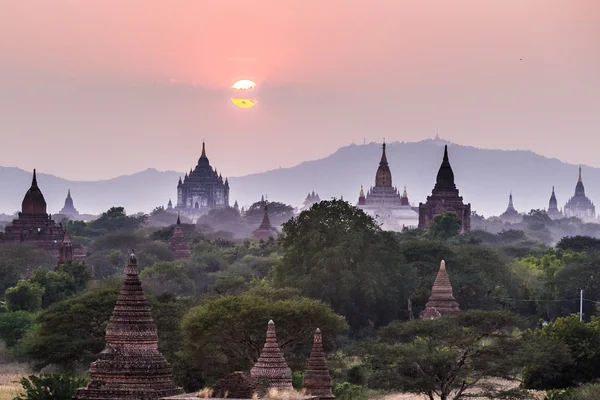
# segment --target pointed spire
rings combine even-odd
[[[265,343],[259,358],[251,370],[250,374],[252,378],[266,381],[269,388],[273,388],[285,390],[293,390],[291,370],[286,363],[283,353],[278,345],[277,340],[274,321],[270,320],[268,324],[267,334]]]
[[[509,196],[509,201],[508,208],[510,209],[514,209],[513,203],[513,199],[512,192],[511,190]]]
[[[207,158],[206,153],[205,147],[205,143],[203,140],[202,145],[202,149],[201,158]]]
[[[320,399],[334,399],[335,397],[332,392],[331,376],[330,376],[327,365],[324,352],[321,332],[318,327],[314,333],[312,349],[306,370],[303,379],[303,388],[306,392],[307,395],[317,397]]]
[[[180,214],[178,211],[178,217],[176,223],[176,225],[180,226],[181,225]]]
[[[404,188],[402,196],[404,198],[408,198],[407,191],[407,189],[405,185]]]
[[[382,154],[380,162],[380,165],[383,165],[388,163],[386,153],[386,147],[385,138],[382,145]]]
[[[30,185],[33,187],[37,187],[37,180],[36,173],[36,169],[34,169],[33,172],[32,184]]]
[[[455,189],[454,176],[449,160],[448,151],[448,146],[445,144],[443,160],[437,175],[435,187],[440,188],[451,189]]]
[[[363,185],[361,185],[359,196],[360,198],[364,198],[365,196],[364,192]]]
[[[579,170],[578,182],[582,182],[582,170],[580,165]]]
[[[67,199],[71,199],[71,193],[69,188],[68,190]]]
[[[432,290],[431,296],[426,304],[426,308],[422,311],[421,316],[422,319],[432,319],[441,317],[454,315],[460,311],[459,306],[452,294],[452,288],[446,269],[445,262],[443,259],[440,264],[440,268],[436,277]]]
[[[444,155],[443,160],[443,162],[449,162],[448,151],[448,147],[449,146],[445,145]]]

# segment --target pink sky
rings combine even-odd
[[[600,1],[596,0],[303,0],[249,0],[97,1],[56,0],[43,2],[17,1],[3,3],[0,24],[0,165],[39,170],[72,179],[97,179],[135,172],[149,167],[183,171],[195,164],[205,138],[211,161],[225,176],[243,175],[326,156],[342,145],[366,141],[412,141],[439,135],[448,140],[480,147],[530,150],[566,161],[600,167],[597,154],[600,141]],[[247,111],[234,108],[229,101],[229,87],[237,78],[257,81],[259,105]]]

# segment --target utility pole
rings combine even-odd
[[[583,301],[583,289],[581,289],[580,292],[580,313],[579,311],[580,317],[580,321],[582,321],[582,317]]]

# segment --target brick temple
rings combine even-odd
[[[106,328],[106,347],[100,354],[98,359],[90,365],[90,380],[87,386],[77,390],[74,400],[155,400],[184,393],[181,389],[175,386],[171,366],[159,351],[157,329],[152,317],[149,304],[143,292],[137,267],[137,259],[133,250],[128,263],[124,270],[124,280],[113,313]]]
[[[276,334],[274,321],[269,320],[265,344],[259,358],[251,370],[251,377],[258,380],[267,382],[268,387],[283,390],[293,390],[292,381],[292,373],[285,360],[283,353],[278,344]]]
[[[459,195],[459,191],[456,187],[454,179],[454,174],[449,161],[447,144],[446,144],[442,162],[437,175],[436,182],[431,195],[427,197],[426,203],[419,203],[419,228],[427,228],[436,215],[449,211],[455,212],[461,224],[461,231],[466,232],[470,230],[471,208],[471,204],[463,204],[463,198]]]
[[[255,240],[267,240],[272,237],[275,238],[279,234],[278,230],[271,225],[270,220],[268,214],[268,207],[266,203],[265,203],[263,220],[258,228],[252,232],[252,238]]]
[[[174,253],[176,259],[189,259],[191,256],[191,252],[190,247],[185,238],[183,232],[181,228],[181,221],[179,215],[178,216],[173,235],[169,242],[169,246],[170,250]]]
[[[420,317],[422,319],[433,319],[442,317],[455,315],[460,312],[459,305],[453,296],[453,290],[445,266],[445,261],[442,260],[432,290],[431,296],[426,304],[425,309],[421,312]]]
[[[332,392],[332,380],[327,365],[323,348],[322,337],[321,331],[317,327],[313,339],[313,345],[311,353],[303,379],[303,389],[307,395],[318,397],[320,399],[334,399],[335,397]]]

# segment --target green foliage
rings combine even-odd
[[[456,213],[452,211],[448,211],[441,214],[435,215],[427,230],[427,236],[435,240],[439,240],[444,241],[449,239],[458,235],[461,229],[461,223]]]
[[[294,209],[292,206],[279,202],[275,202],[271,201],[267,202],[263,201],[253,203],[246,211],[244,216],[249,224],[254,225],[259,224],[262,220],[264,216],[264,212],[265,204],[267,204],[270,221],[275,226],[279,225],[293,217],[294,213]]]
[[[246,281],[243,276],[227,274],[218,277],[213,288],[216,293],[220,295],[226,296],[239,294],[247,290],[247,285]]]
[[[0,313],[0,340],[4,341],[7,348],[11,348],[16,345],[18,341],[24,336],[29,329],[33,321],[34,314],[24,311],[17,311],[13,312],[4,312]]]
[[[26,378],[24,377],[19,381],[23,388],[24,393],[18,395],[14,400],[71,400],[75,394],[75,390],[86,385],[88,380],[86,377],[78,377],[62,374],[52,374],[37,376],[33,375]]]
[[[459,399],[465,396],[465,391],[477,384],[484,375],[488,377],[505,377],[516,373],[520,366],[518,341],[511,333],[512,328],[521,322],[515,315],[504,311],[468,311],[451,318],[442,318],[431,320],[415,320],[405,323],[393,323],[381,329],[378,342],[370,348],[367,357],[371,364],[373,372],[370,382],[370,387],[375,388],[405,391],[443,398]],[[490,392],[495,393],[501,392],[501,388],[489,387]]]
[[[50,364],[55,364],[66,370],[72,370],[78,363],[87,364],[95,359],[96,354],[104,348],[104,336],[106,323],[113,310],[117,297],[118,289],[104,289],[96,291],[88,291],[57,303],[42,311],[35,319],[35,326],[19,343],[19,354],[28,358],[38,370]]]
[[[41,268],[34,270],[29,281],[38,285],[44,289],[42,300],[42,307],[45,308],[52,304],[72,296],[85,289],[91,277],[91,272],[89,267],[84,263],[72,262],[74,263],[64,264],[60,265],[58,271],[51,271]]]
[[[195,290],[195,283],[187,276],[187,268],[185,264],[177,262],[158,262],[151,267],[143,270],[140,275],[140,279],[144,281],[144,284],[148,291],[160,294],[165,293],[181,296],[186,296],[194,294]]]
[[[568,389],[563,391],[561,390],[550,391],[547,396],[545,400],[596,400],[600,398],[600,384],[587,384],[579,387],[573,388]]]
[[[120,230],[134,230],[140,228],[147,220],[147,215],[131,216],[127,216],[124,207],[113,207],[100,215],[100,217],[90,223],[90,228],[100,233],[103,233]]]
[[[523,375],[523,383],[525,387],[539,389],[556,389],[565,388],[583,383],[591,382],[596,379],[600,378],[600,318],[592,318],[591,323],[580,322],[577,314],[555,320],[541,329],[530,333],[526,337],[525,358],[527,362]]]
[[[367,396],[363,387],[347,382],[339,383],[333,386],[333,393],[337,400],[366,400]]]
[[[273,273],[274,281],[278,287],[297,287],[304,296],[319,299],[331,305],[334,311],[347,317],[351,327],[357,329],[373,325],[381,326],[398,317],[399,310],[405,309],[412,284],[412,273],[399,250],[398,242],[392,233],[382,231],[373,218],[343,200],[321,201],[284,224],[281,244],[284,251],[282,261],[275,266]]]
[[[302,371],[294,371],[292,374],[292,385],[297,391],[301,391],[303,386],[303,377],[304,375]]]
[[[8,288],[5,293],[5,301],[7,309],[11,311],[21,311],[34,312],[40,309],[42,302],[42,297],[44,293],[44,289],[38,284],[30,281],[20,280],[15,287]]]
[[[314,330],[318,327],[323,331],[325,348],[330,350],[334,340],[348,328],[344,319],[333,312],[329,306],[318,301],[304,298],[276,299],[275,293],[271,292],[274,296],[262,296],[251,291],[238,296],[223,297],[212,300],[206,300],[186,314],[182,322],[182,330],[186,349],[182,352],[192,365],[202,371],[202,380],[209,381],[220,378],[232,370],[245,370],[257,360],[264,343],[268,319],[276,321],[277,336],[291,368],[304,368],[305,355],[310,352]]]
[[[348,370],[347,375],[347,379],[349,383],[360,386],[366,386],[368,382],[370,370],[369,372],[369,366],[361,363],[353,366]]]
[[[26,274],[26,270],[32,270],[39,266],[49,267],[55,265],[56,259],[41,251],[33,246],[28,245],[10,244],[0,244],[0,298],[4,298],[4,293],[7,288],[15,286],[18,280],[23,278]]]
[[[109,250],[102,250],[93,252],[87,259],[87,263],[93,268],[95,278],[98,279],[106,278],[116,274],[124,268],[124,261],[126,258],[126,254],[124,251],[117,249],[113,249]]]
[[[600,251],[600,239],[595,238],[587,236],[575,236],[573,237],[564,237],[557,243],[556,248],[559,250],[566,251],[581,252]]]

